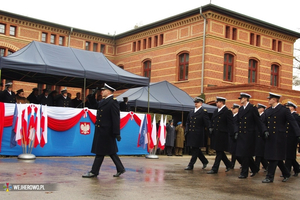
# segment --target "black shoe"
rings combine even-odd
[[[83,178],[88,178],[97,177],[97,175],[92,173],[93,172],[88,172],[82,175]]]
[[[247,176],[241,175],[237,178],[243,179],[247,178]]]
[[[202,170],[203,169],[205,169],[206,168],[208,163],[207,163],[203,164]]]
[[[211,170],[206,173],[208,174],[217,174],[217,172],[213,170]]]
[[[266,178],[261,182],[264,183],[272,183],[273,181],[273,180]]]
[[[227,172],[231,170],[233,168],[227,167],[229,168],[226,168],[225,172]]]
[[[184,169],[187,170],[193,170],[193,167],[189,166],[188,166]]]
[[[288,182],[286,181],[290,178],[288,177],[283,177],[285,178],[281,181],[284,182]]]
[[[126,172],[125,168],[123,171],[118,172],[114,175],[112,176],[114,177],[118,177],[122,174]]]
[[[258,173],[256,172],[252,173],[251,173],[250,177],[253,177]]]
[[[296,177],[298,176],[298,173],[296,173],[294,174],[292,175]]]

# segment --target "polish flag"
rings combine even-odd
[[[152,129],[150,137],[151,141],[150,145],[150,149],[153,149],[156,145],[157,144],[156,137],[157,133],[156,122],[156,118],[154,113],[154,116],[152,124]]]
[[[48,122],[47,109],[47,105],[43,106],[41,106],[41,114],[42,112],[41,121],[41,127],[42,131],[41,135],[40,144],[41,147],[45,147],[44,146],[47,142],[47,132]]]
[[[41,127],[40,123],[41,125],[41,105],[37,105],[36,113],[35,126],[35,131],[34,144],[35,149],[40,142]]]
[[[16,135],[15,141],[21,146],[22,144],[23,131],[22,126],[22,113],[24,112],[22,112],[26,105],[22,104],[18,104],[16,105],[18,110],[18,115],[15,129]]]
[[[28,135],[29,140],[33,141],[35,136],[35,115],[34,117],[35,111],[35,105],[32,104],[28,107],[30,108],[29,110],[31,111],[30,116],[28,129],[28,133],[29,137]]]
[[[28,125],[27,127],[28,121],[28,109],[29,109],[31,108],[27,105],[25,105],[25,109],[23,110],[22,111],[22,129],[21,133],[23,138],[23,142],[26,146],[27,145],[29,144],[28,135],[28,128],[27,130]]]
[[[161,115],[161,118],[158,132],[159,140],[158,147],[162,150],[164,150],[166,138],[165,137],[165,128],[163,119],[163,115]]]

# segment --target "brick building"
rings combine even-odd
[[[210,4],[153,23],[139,27],[124,33],[113,36],[78,29],[0,11],[0,50],[1,56],[5,56],[22,48],[33,40],[104,53],[112,62],[126,70],[141,76],[149,76],[152,83],[166,80],[185,91],[193,97],[200,95],[204,97],[206,103],[213,103],[216,96],[226,97],[229,106],[239,102],[237,98],[240,92],[246,92],[252,95],[252,103],[260,103],[267,104],[266,98],[269,92],[283,94],[281,102],[291,101],[300,105],[300,92],[292,90],[293,62],[293,47],[296,40],[300,37],[300,33],[289,30],[214,5]],[[40,88],[56,89],[58,87],[38,84]],[[14,90],[21,86],[19,82],[15,82]],[[74,91],[79,90],[74,87]]]

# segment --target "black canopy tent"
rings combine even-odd
[[[167,81],[161,81],[163,82],[150,83],[148,91],[148,86],[135,88],[130,89],[118,96],[117,99],[118,101],[122,101],[124,97],[128,97],[128,101],[131,106],[135,107],[135,111],[147,112],[148,104],[148,97],[149,99],[149,104],[150,112],[165,114],[171,114],[175,112],[179,112],[188,111],[194,108],[193,98],[191,97],[185,92]],[[217,107],[203,103],[203,108],[207,110],[211,114]]]
[[[60,46],[33,41],[22,49],[6,57],[0,57],[0,62],[1,78],[46,84],[68,86],[83,88],[94,88],[106,82],[118,90],[141,86],[145,86],[149,84],[149,78],[136,75],[120,68],[108,60],[102,53],[82,50],[68,47]]]

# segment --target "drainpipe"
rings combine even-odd
[[[204,63],[205,51],[205,47],[206,31],[206,21],[207,21],[205,16],[202,13],[202,7],[200,7],[200,14],[204,19],[203,35],[203,42],[202,57],[202,66],[201,81],[201,95],[203,94],[204,90]]]
[[[70,47],[70,41],[71,33],[73,32],[73,28],[71,26],[68,39],[68,47]]]

